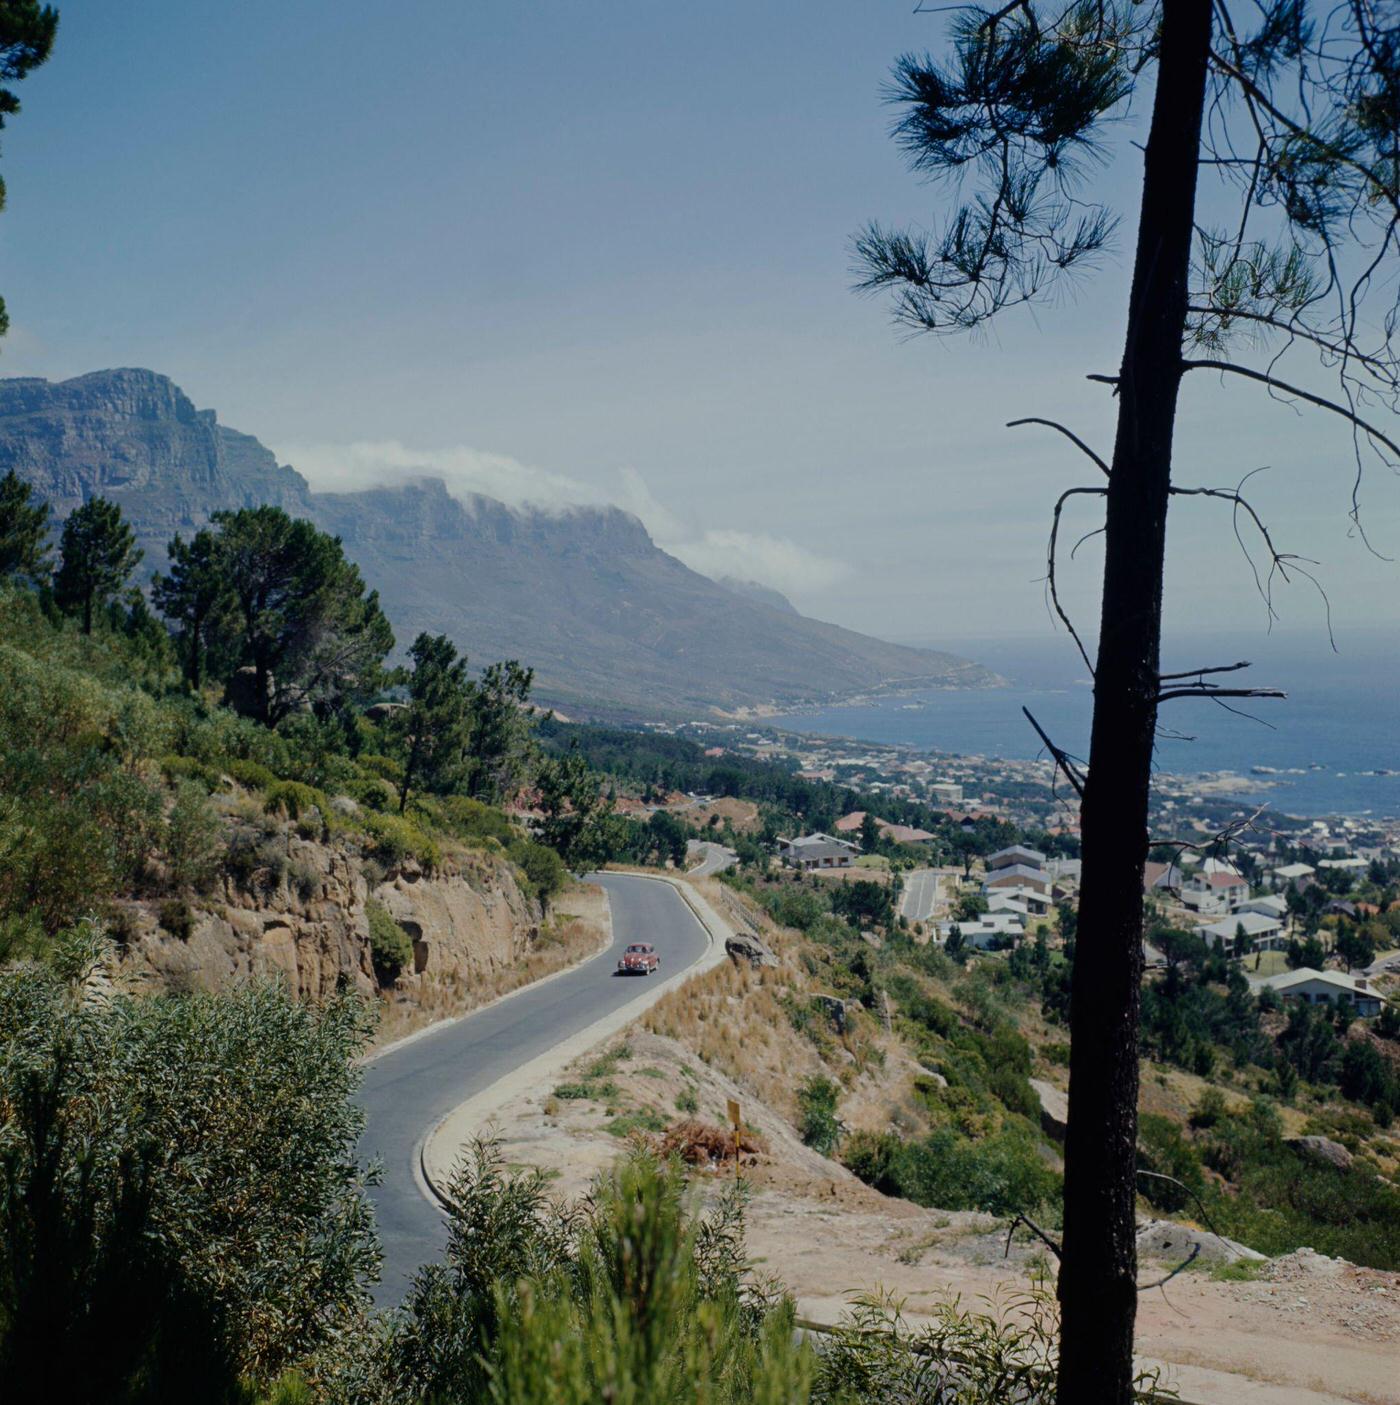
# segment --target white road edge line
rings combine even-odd
[[[665,995],[727,960],[726,942],[735,932],[699,892],[681,879],[649,874],[621,873],[617,876],[666,883],[678,892],[699,923],[707,938],[707,951],[694,963],[503,1077],[449,1112],[425,1133],[413,1156],[414,1174],[422,1194],[443,1209],[450,1203],[443,1187],[469,1137],[511,1098],[539,1086],[596,1045],[630,1024]],[[534,989],[543,982],[537,982],[522,989]]]

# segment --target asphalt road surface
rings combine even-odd
[[[915,870],[905,875],[902,913],[909,921],[925,921],[932,915],[938,896],[939,875],[934,870]]]
[[[688,855],[703,854],[702,861],[688,872],[692,876],[710,876],[732,867],[738,860],[737,852],[715,842],[690,840],[688,844]]]
[[[706,951],[706,933],[682,897],[667,883],[619,874],[593,875],[608,892],[613,917],[614,947],[562,975],[434,1031],[379,1058],[368,1066],[359,1099],[368,1121],[358,1149],[361,1165],[377,1159],[383,1163],[383,1181],[371,1191],[384,1252],[383,1274],[374,1296],[382,1306],[400,1303],[413,1273],[421,1264],[441,1257],[446,1243],[446,1220],[436,1202],[428,1199],[415,1174],[419,1144],[433,1125],[459,1104],[490,1087],[497,1080],[638,996],[643,978],[614,976],[618,948],[632,941],[652,941],[661,957],[661,976],[670,976],[694,963]]]

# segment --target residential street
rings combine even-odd
[[[939,873],[934,869],[921,869],[912,871],[904,875],[904,890],[901,908],[902,915],[911,922],[927,921],[933,913],[939,897]]]

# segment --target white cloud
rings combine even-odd
[[[760,584],[790,595],[827,590],[847,579],[851,572],[845,563],[818,555],[790,540],[767,533],[728,529],[697,530],[683,522],[654,496],[641,474],[631,466],[620,471],[621,487],[617,503],[640,518],[658,544],[696,571],[713,578],[727,577]]]
[[[427,477],[440,477],[454,496],[484,495],[517,507],[531,507],[554,513],[578,506],[602,504],[606,499],[588,486],[563,475],[526,465],[509,456],[460,446],[442,449],[416,449],[395,440],[335,444],[313,443],[277,445],[276,457],[298,469],[316,491],[355,491],[373,487],[398,485]]]
[[[710,577],[730,577],[771,587],[788,596],[830,589],[848,578],[850,571],[845,563],[821,556],[787,539],[767,534],[728,529],[713,529],[693,540],[661,543],[665,548],[695,570]]]
[[[394,440],[347,443],[284,443],[274,447],[278,458],[304,474],[314,491],[347,492],[403,484],[427,477],[440,477],[454,496],[484,495],[515,507],[557,512],[583,506],[602,506],[611,502],[640,518],[658,545],[704,575],[756,582],[790,595],[827,590],[847,579],[851,571],[844,563],[819,555],[781,536],[733,529],[699,530],[687,524],[654,496],[642,475],[630,466],[620,471],[620,490],[611,497],[575,479],[522,463],[509,456],[461,446],[421,450]]]

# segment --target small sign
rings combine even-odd
[[[728,1115],[728,1119],[733,1127],[737,1130],[741,1125],[741,1112],[739,1103],[735,1100],[729,1099],[727,1103]]]

